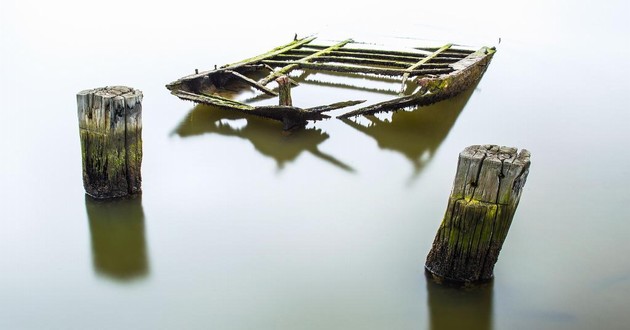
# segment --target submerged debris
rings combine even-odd
[[[374,47],[370,48],[349,39],[331,44],[312,44],[316,37],[309,37],[295,40],[287,44],[277,47],[266,53],[238,62],[222,66],[213,70],[196,73],[179,79],[166,86],[174,95],[182,99],[221,107],[282,121],[285,129],[301,126],[310,120],[314,121],[330,117],[322,113],[333,110],[357,105],[366,101],[346,101],[304,109],[282,102],[276,106],[255,106],[219,95],[228,90],[227,85],[236,82],[255,89],[268,96],[278,96],[278,92],[266,85],[282,76],[287,76],[291,85],[297,86],[299,83],[288,77],[291,72],[297,70],[308,70],[316,72],[335,72],[356,74],[376,78],[380,76],[400,77],[401,87],[397,97],[387,101],[360,107],[337,117],[343,118],[399,109],[417,105],[428,105],[454,96],[474,85],[480,80],[495,52],[494,48],[482,47],[476,50],[450,44],[438,48],[432,47],[419,47],[406,50],[393,50]]]

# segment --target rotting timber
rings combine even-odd
[[[313,72],[344,73],[378,78],[385,76],[392,78],[400,78],[400,89],[397,96],[390,100],[352,109],[338,116],[340,118],[374,114],[378,112],[397,110],[408,107],[428,105],[454,96],[475,85],[482,77],[496,50],[487,46],[476,49],[450,44],[446,44],[441,47],[414,47],[403,50],[395,50],[357,42],[351,39],[323,44],[315,44],[316,37],[296,39],[289,43],[275,48],[269,52],[211,70],[196,73],[179,79],[166,86],[173,94],[181,99],[217,106],[281,121],[286,130],[309,122],[329,118],[324,112],[347,107],[353,107],[366,101],[346,101],[308,108],[302,108],[292,105],[271,105],[257,106],[234,100],[221,95],[230,83],[235,81],[269,96],[278,96],[277,88],[269,88],[267,84],[286,74],[292,86],[299,86],[299,81],[290,78],[290,73],[299,70],[308,70]]]

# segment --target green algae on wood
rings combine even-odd
[[[338,116],[337,118],[348,118],[360,115],[371,115],[380,112],[394,110],[412,106],[426,106],[456,96],[474,85],[479,81],[485,72],[496,50],[492,48],[482,47],[481,49],[454,63],[448,66],[453,70],[449,73],[440,75],[434,75],[420,76],[415,79],[415,83],[420,87],[414,93],[371,105],[348,112]]]
[[[472,282],[488,280],[493,277],[493,269],[507,234],[520,199],[521,193],[529,172],[530,162],[530,153],[524,149],[518,154],[516,148],[504,147],[493,145],[473,145],[460,152],[457,172],[445,215],[426,260],[425,269],[436,277],[458,282]]]
[[[141,109],[142,92],[133,88],[121,86],[111,86],[82,91],[77,94],[78,115],[82,154],[83,182],[86,193],[94,198],[101,199],[121,197],[141,193],[142,131]]]
[[[281,76],[276,79],[277,84],[278,82],[279,98],[279,105],[282,106],[292,106],[291,91],[291,86],[289,78],[286,76]]]
[[[260,80],[259,79],[259,84],[263,85],[263,86],[267,84],[276,77],[286,74],[295,69],[299,68],[300,64],[307,63],[312,60],[318,56],[322,55],[327,54],[344,46],[349,43],[354,41],[351,39],[346,39],[346,40],[307,56],[297,61],[277,70],[273,71],[266,77]]]
[[[268,97],[260,95],[239,102],[218,96],[237,93],[244,88],[253,88],[268,95],[277,96],[276,90],[265,86],[273,80],[284,75],[294,87],[299,84],[288,76],[292,72],[298,70],[303,71],[302,75],[294,78],[298,81],[309,74],[324,72],[328,74],[347,73],[361,80],[378,80],[384,77],[400,77],[402,85],[402,95],[391,100],[353,109],[337,118],[372,114],[383,111],[393,111],[417,105],[428,105],[454,96],[476,84],[481,78],[495,52],[494,48],[483,47],[477,51],[469,47],[449,44],[436,48],[419,47],[396,50],[382,49],[381,45],[373,45],[348,39],[341,41],[327,41],[323,44],[312,44],[316,37],[310,37],[301,39],[296,38],[287,44],[277,47],[266,53],[238,62],[222,66],[213,70],[200,72],[196,69],[194,74],[185,76],[166,85],[173,95],[186,100],[218,106],[282,121],[287,128],[300,120],[312,121],[327,117],[317,113],[284,104],[284,108],[250,105],[254,102]],[[332,109],[329,105],[317,108]],[[291,109],[300,109],[293,113]]]
[[[453,46],[450,43],[445,45],[431,54],[425,57],[416,63],[410,66],[405,70],[408,71],[404,73],[402,79],[402,85],[401,90],[399,94],[403,95],[405,90],[407,80],[409,77],[412,71],[418,68],[423,65],[424,65],[432,59],[438,56],[438,55]]]

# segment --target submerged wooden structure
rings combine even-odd
[[[260,55],[207,71],[199,72],[179,79],[166,86],[173,94],[182,99],[221,107],[282,121],[286,130],[310,120],[318,120],[329,117],[323,113],[340,108],[355,106],[364,102],[360,100],[340,102],[305,109],[285,104],[266,106],[255,106],[227,98],[220,95],[230,81],[238,81],[265,94],[272,96],[278,96],[277,89],[271,88],[267,84],[296,70],[308,70],[316,72],[337,72],[376,77],[383,76],[400,78],[400,91],[396,97],[387,101],[359,107],[337,117],[344,118],[360,115],[366,115],[418,105],[428,105],[452,97],[477,83],[481,78],[495,52],[495,48],[483,47],[475,49],[449,44],[438,47],[415,47],[402,50],[395,50],[357,42],[351,39],[328,43],[316,43],[317,37],[311,36],[293,41]],[[289,78],[290,84],[297,87],[300,83]]]

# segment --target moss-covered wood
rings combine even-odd
[[[343,41],[307,56],[293,63],[286,65],[286,66],[274,71],[264,78],[259,80],[259,84],[264,85],[268,84],[272,80],[277,77],[287,74],[291,71],[298,68],[301,63],[307,63],[317,57],[321,55],[327,54],[344,46],[349,43],[354,41],[351,39],[347,39]]]
[[[482,47],[482,48],[455,63],[449,65],[452,70],[449,74],[430,76],[420,76],[415,79],[415,83],[420,87],[414,93],[371,105],[348,112],[337,117],[339,118],[347,118],[359,115],[369,115],[384,111],[395,110],[412,106],[426,106],[452,97],[466,90],[479,82],[486,70],[495,52],[493,48]]]
[[[425,69],[420,69],[409,71],[405,69],[385,67],[374,67],[358,65],[347,65],[328,63],[315,63],[295,61],[282,61],[266,60],[262,63],[273,65],[284,65],[282,64],[294,65],[293,69],[308,69],[312,70],[336,72],[355,73],[370,74],[388,76],[401,76],[406,73],[412,76],[435,74],[446,74],[453,71],[450,67],[446,67],[442,66]]]
[[[291,91],[291,85],[288,77],[286,76],[281,76],[276,79],[277,84],[278,82],[279,98],[279,105],[282,106],[292,106]]]
[[[431,60],[436,57],[441,53],[452,47],[452,44],[446,44],[431,54],[425,57],[416,63],[408,67],[403,75],[402,80],[402,85],[401,90],[399,94],[403,95],[405,90],[407,80],[410,76],[411,72],[419,67],[427,64]]]
[[[277,120],[283,122],[283,126],[286,130],[303,125],[309,120],[315,121],[324,119],[330,117],[322,113],[355,105],[365,102],[363,100],[339,102],[327,105],[304,109],[299,107],[283,105],[273,106],[256,106],[256,107],[210,94],[198,94],[182,91],[174,91],[172,93],[182,99],[204,104],[217,106],[234,110],[249,114],[257,115],[265,118]]]
[[[304,110],[297,107],[289,107],[283,102],[284,109],[278,113],[279,109],[249,105],[257,101],[268,99],[267,95],[258,95],[239,102],[220,96],[225,94],[235,95],[244,88],[252,87],[268,95],[277,95],[276,90],[264,86],[280,76],[286,76],[292,86],[296,86],[310,74],[324,72],[328,75],[343,74],[351,74],[361,79],[378,80],[384,77],[398,77],[403,86],[402,95],[394,99],[360,108],[356,108],[338,117],[343,118],[359,115],[367,115],[382,111],[389,111],[417,105],[428,105],[455,96],[478,82],[490,61],[495,50],[485,47],[476,52],[465,47],[448,44],[439,48],[407,48],[403,50],[387,50],[374,45],[355,42],[351,39],[322,45],[313,44],[314,36],[292,41],[263,54],[207,71],[194,73],[177,80],[165,86],[175,95],[183,99],[233,109],[263,116],[288,122],[294,122],[298,119],[315,120],[321,119],[321,115],[314,116],[298,112],[291,114],[290,108]],[[302,74],[292,79],[288,74],[295,70],[303,70]],[[361,90],[361,86],[355,88]]]
[[[259,55],[234,63],[222,66],[221,69],[235,69],[245,65],[247,65],[258,62],[265,59],[284,53],[301,46],[307,44],[316,39],[316,37],[308,37],[300,39],[296,39],[289,43],[275,48],[270,51],[263,54]]]
[[[87,194],[98,199],[121,197],[141,193],[142,131],[141,109],[142,93],[137,89],[121,86],[114,86],[81,91],[77,95],[78,115],[81,143],[84,187]]]
[[[235,71],[229,70],[224,70],[227,72],[231,74],[237,78],[241,80],[247,84],[265,93],[272,96],[276,96],[279,94],[278,93],[262,85],[246,76]]]
[[[493,269],[509,229],[529,172],[530,162],[530,153],[524,149],[518,153],[516,148],[504,147],[493,145],[475,145],[466,148],[460,155],[455,179],[445,215],[434,240],[432,248],[427,257],[425,268],[436,277],[459,282],[471,282],[487,280],[493,278]]]

